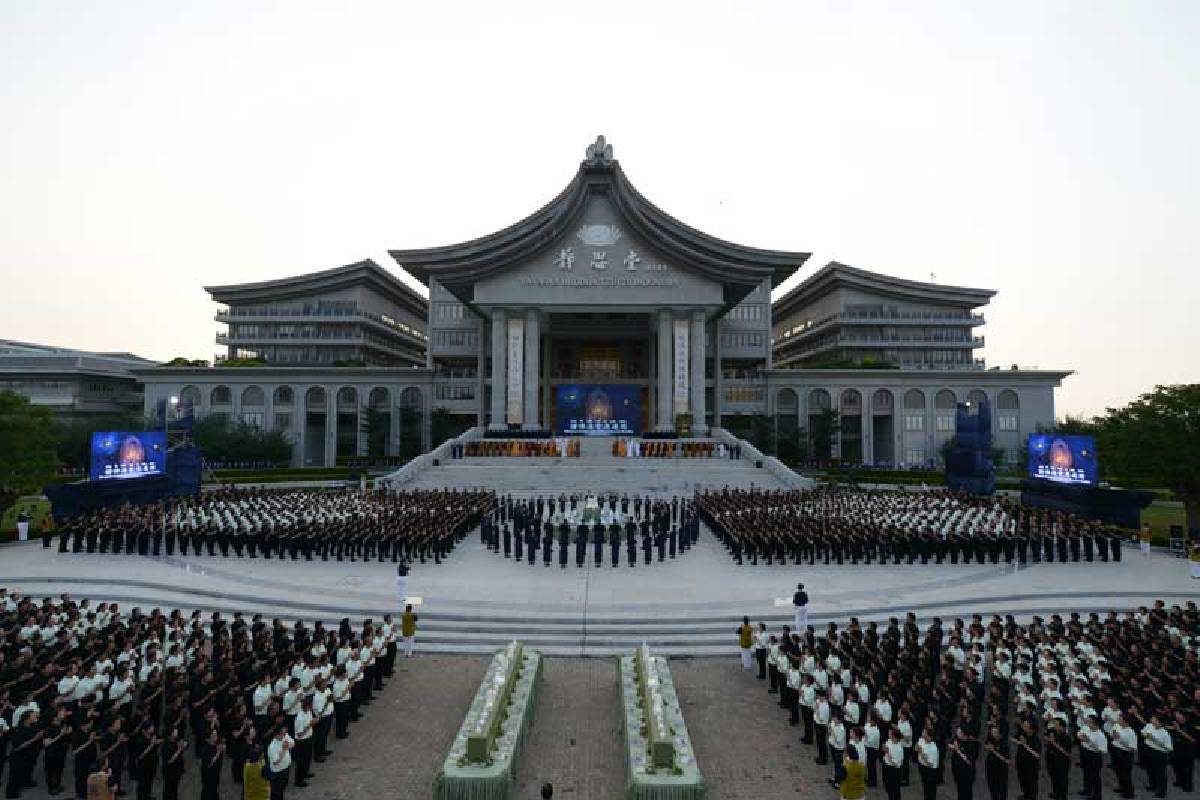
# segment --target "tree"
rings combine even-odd
[[[471,427],[470,418],[463,415],[455,415],[447,408],[442,405],[432,410],[431,417],[431,446],[435,448],[445,441],[458,436]]]
[[[266,462],[274,464],[287,464],[291,461],[292,445],[283,432],[275,430],[265,431],[259,427],[242,422],[234,422],[222,414],[212,414],[195,422],[193,430],[193,440],[206,459],[224,462]]]
[[[161,429],[161,421],[153,427],[148,427],[147,421],[137,414],[103,414],[85,417],[73,417],[56,422],[55,441],[57,456],[60,464],[78,469],[86,469],[90,463],[91,451],[91,436],[93,432],[106,431],[132,431]]]
[[[387,455],[387,446],[390,433],[390,427],[391,421],[389,412],[375,407],[366,407],[361,417],[361,430],[367,445],[367,456],[377,458]]]
[[[56,428],[52,412],[48,408],[32,405],[24,395],[0,389],[0,510],[4,509],[23,494],[40,491],[56,474],[58,463],[56,452]]]
[[[402,405],[399,409],[399,431],[398,456],[407,461],[420,454],[422,449],[421,414],[419,408],[409,405]]]
[[[1127,480],[1150,479],[1156,485],[1169,488],[1184,505],[1188,529],[1192,532],[1200,532],[1200,384],[1158,386],[1123,408],[1109,408],[1104,415],[1093,420],[1101,462],[1105,475],[1118,475]]]

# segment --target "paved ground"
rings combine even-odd
[[[522,759],[517,768],[515,798],[536,798],[542,784],[548,781],[555,786],[555,798],[619,798],[623,792],[624,758],[621,744],[616,664],[614,659],[582,659],[550,658],[545,661],[542,686],[535,709],[534,720]]]

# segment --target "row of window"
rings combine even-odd
[[[460,303],[435,303],[435,318],[443,320],[454,320],[463,319],[465,315],[465,307]]]
[[[762,347],[765,342],[765,338],[764,334],[758,333],[721,333],[721,346],[724,348],[753,348]]]
[[[476,396],[476,386],[472,384],[464,385],[439,385],[434,388],[434,395],[436,400],[453,401],[474,400]]]
[[[242,391],[241,404],[244,413],[256,413],[252,410],[265,406],[265,396],[261,387],[249,386]],[[230,387],[221,385],[213,388],[210,393],[210,407],[232,406],[232,391]],[[295,405],[295,394],[291,386],[279,386],[273,392],[273,403],[274,407],[288,407]],[[390,390],[385,387],[375,387],[367,395],[367,405],[371,407],[387,407],[390,403]],[[345,386],[339,389],[336,396],[337,404],[342,407],[352,407],[358,404],[359,394],[357,388]],[[179,394],[180,405],[193,408],[201,405],[201,391],[195,386],[187,386]],[[326,395],[324,387],[310,387],[305,396],[306,406],[323,408],[326,404]],[[400,402],[404,405],[420,405],[420,390],[415,387],[409,387],[400,392]]]
[[[762,403],[765,399],[765,389],[758,387],[724,387],[722,394],[723,400],[728,403]]]
[[[764,305],[760,304],[752,304],[750,305],[740,305],[735,307],[728,312],[725,318],[730,320],[745,321],[760,321],[764,319]]]
[[[477,347],[479,343],[478,330],[436,330],[433,336],[433,342],[434,346],[451,347]]]

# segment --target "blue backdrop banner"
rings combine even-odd
[[[576,384],[556,386],[556,431],[563,435],[616,436],[637,435],[641,433],[642,412],[640,398],[641,391],[639,386],[618,384]]]

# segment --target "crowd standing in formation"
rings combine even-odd
[[[247,797],[269,788],[271,798],[282,798],[291,776],[298,787],[314,777],[311,766],[329,756],[333,740],[341,740],[393,674],[400,632],[388,614],[381,621],[365,620],[356,628],[345,618],[336,629],[251,617],[200,613],[124,611],[116,604],[46,598],[38,602],[0,588],[0,774],[10,800],[43,780],[52,797],[66,792],[77,798],[108,795],[109,787],[123,795],[134,784],[138,800],[147,800],[158,783],[164,800],[176,800],[184,773],[198,771],[202,800],[218,800],[223,785],[248,784]]]
[[[696,502],[700,515],[738,563],[823,563],[936,564],[1020,562],[1121,561],[1123,536],[1117,528],[1056,511],[1022,506],[1001,497],[981,497],[947,492],[863,491],[832,488],[797,490],[727,489],[698,493]]]
[[[67,519],[59,527],[58,552],[117,553],[145,555],[210,555],[329,560],[427,561],[439,563],[494,504],[494,494],[486,491],[308,491],[249,489],[226,489],[144,505],[105,509]],[[42,543],[51,547],[49,536]]]
[[[474,457],[579,457],[581,453],[580,440],[563,437],[550,438],[511,440],[474,440],[452,446],[451,458]]]
[[[639,542],[645,564],[651,564],[654,549],[660,562],[688,550],[698,539],[699,523],[692,500],[620,496],[614,494],[600,497],[579,495],[529,498],[503,497],[483,520],[480,530],[482,544],[497,552],[503,551],[505,557],[526,558],[531,565],[537,562],[539,548],[543,565],[549,567],[554,560],[556,542],[558,565],[566,569],[570,548],[574,548],[576,567],[584,567],[589,542],[592,547],[595,567],[602,566],[607,544],[612,567],[618,567],[623,545],[627,564],[632,568],[637,565]]]
[[[959,800],[980,796],[1006,800],[1011,767],[1015,772],[1021,799],[1035,800],[1044,774],[1052,800],[1068,800],[1071,782],[1077,781],[1079,796],[1101,799],[1105,765],[1112,770],[1119,797],[1134,798],[1134,768],[1144,771],[1146,790],[1162,799],[1170,785],[1191,793],[1200,729],[1200,615],[1194,602],[1168,608],[1160,600],[1154,607],[1119,613],[1039,617],[1022,626],[1011,616],[955,620],[947,629],[937,617],[922,631],[913,614],[863,626],[853,617],[843,630],[830,622],[823,632],[809,626],[797,633],[787,626],[772,634],[761,622],[755,632],[746,619],[737,634],[744,653],[753,646],[759,674],[793,726],[802,726],[801,742],[816,746],[815,763],[830,766],[830,784],[842,788],[848,762],[862,763],[866,787],[882,785],[889,800],[900,800],[902,788],[919,780],[925,800],[932,800],[948,774]],[[853,786],[843,797],[862,797]],[[743,668],[753,669],[744,654]]]

